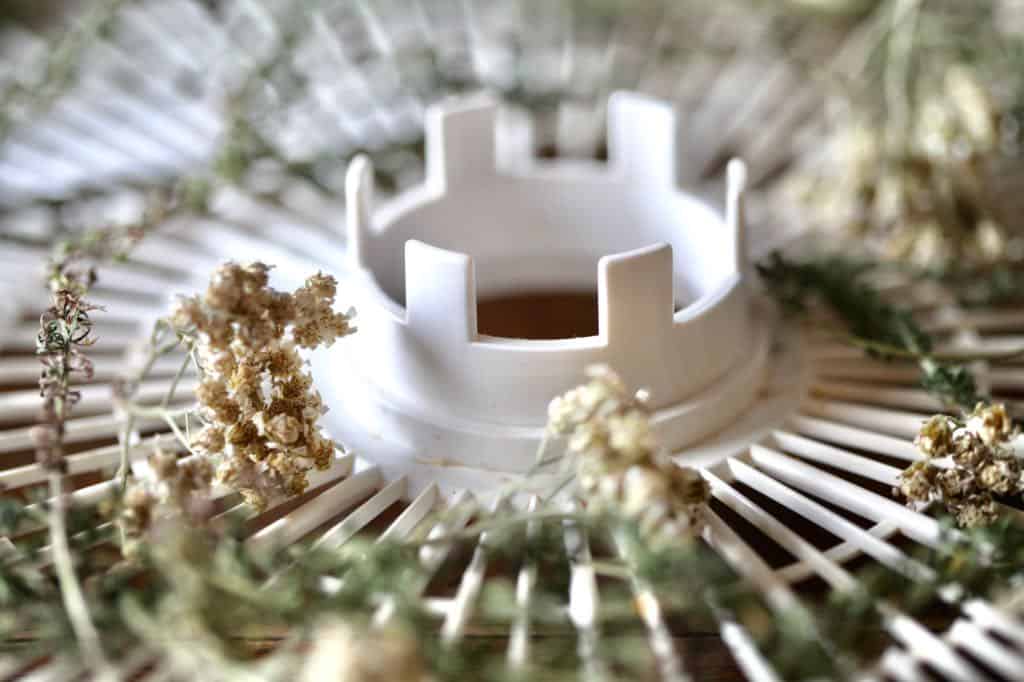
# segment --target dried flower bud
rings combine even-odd
[[[163,451],[158,445],[150,455],[148,460],[150,465],[158,479],[162,480],[166,480],[171,478],[177,470],[178,466],[177,461],[177,454]]]
[[[985,405],[979,404],[967,420],[966,429],[980,437],[983,442],[988,445],[994,445],[1006,442],[1015,435],[1015,430],[1004,404]]]
[[[984,488],[998,495],[1007,495],[1021,490],[1021,471],[1020,466],[1016,458],[1006,457],[994,460],[979,471],[978,476],[979,484]]]
[[[208,424],[192,436],[192,447],[207,454],[216,454],[221,452],[225,449],[226,441],[224,431],[220,425],[214,424]]]
[[[707,482],[699,471],[688,467],[678,466],[670,462],[667,467],[671,474],[672,488],[675,498],[686,504],[702,504],[710,498],[710,489]]]
[[[943,497],[947,499],[955,499],[965,497],[971,494],[975,489],[975,477],[967,470],[960,468],[955,468],[940,471],[934,478]]]
[[[181,330],[187,330],[202,327],[206,319],[202,306],[199,300],[196,296],[178,298],[173,307],[169,319],[173,328]]]
[[[978,527],[991,524],[998,518],[998,509],[996,503],[987,495],[978,495],[967,499],[964,503],[955,506],[952,510],[959,525],[967,528]]]
[[[953,445],[953,433],[955,429],[955,424],[952,419],[943,415],[937,415],[932,417],[922,426],[918,435],[915,439],[914,443],[922,453],[928,457],[944,457],[951,452]]]
[[[284,445],[290,445],[295,443],[301,436],[301,424],[298,419],[286,414],[279,414],[269,420],[266,424],[266,432],[271,440]]]
[[[966,429],[959,429],[954,433],[953,440],[952,457],[957,466],[975,469],[990,458],[991,450],[980,438],[977,434]]]
[[[938,470],[926,461],[917,461],[901,473],[899,485],[897,492],[913,502],[925,502],[929,500],[935,487],[935,481]]]
[[[614,450],[633,462],[650,456],[654,449],[654,441],[650,430],[648,417],[638,410],[631,410],[622,415],[613,415],[608,418],[609,446]]]
[[[635,465],[628,468],[623,477],[622,488],[621,510],[626,516],[635,517],[645,512],[650,505],[669,497],[671,482],[668,476],[662,471],[640,465]]]

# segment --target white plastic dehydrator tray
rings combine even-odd
[[[810,331],[779,326],[762,308],[744,265],[778,239],[784,224],[743,220],[743,196],[763,210],[766,168],[795,153],[793,130],[813,127],[814,95],[782,67],[765,66],[754,53],[739,56],[722,71],[684,80],[702,95],[651,78],[644,89],[673,100],[678,116],[665,104],[632,95],[614,97],[607,111],[609,164],[532,158],[538,137],[563,135],[579,146],[581,128],[604,129],[604,105],[584,116],[566,106],[560,127],[525,127],[521,115],[476,98],[449,103],[427,115],[427,180],[388,200],[374,200],[368,167],[357,161],[345,181],[346,204],[295,200],[286,207],[271,207],[237,192],[220,197],[218,218],[172,223],[144,240],[129,262],[105,268],[95,300],[110,312],[97,317],[96,371],[68,427],[69,465],[82,500],[99,500],[109,489],[89,474],[115,468],[118,451],[109,387],[126,351],[167,303],[167,291],[194,291],[224,259],[272,261],[276,285],[291,285],[319,267],[340,277],[342,298],[359,308],[360,333],[311,358],[332,431],[356,451],[313,478],[314,493],[286,514],[275,508],[255,519],[250,542],[299,541],[315,530],[333,546],[400,510],[382,533],[394,539],[412,533],[442,506],[461,505],[463,521],[487,503],[486,491],[525,468],[550,396],[574,384],[590,360],[610,361],[632,384],[652,387],[662,434],[681,462],[702,468],[715,496],[704,539],[776,604],[802,600],[794,585],[813,575],[840,589],[856,583],[845,562],[859,555],[902,572],[917,570],[907,556],[914,546],[936,546],[940,530],[932,519],[905,508],[887,493],[903,465],[919,456],[910,443],[924,416],[938,409],[909,366],[879,364]],[[96,177],[156,176],[202,161],[217,130],[204,102],[174,103],[158,76],[182,65],[202,66],[233,41],[232,33],[188,1],[140,4],[128,29],[145,33],[147,22],[184,29],[138,62],[125,64],[125,46],[113,45],[97,58],[125,68],[147,68],[146,87],[130,93],[103,69],[51,114],[16,135],[0,155],[0,193],[8,204],[64,191]],[[41,249],[5,243],[0,255],[0,483],[14,489],[39,484],[45,476],[31,458],[28,432],[38,405],[35,329],[44,298],[28,286],[46,255]],[[951,680],[1017,679],[1024,666],[1024,627],[986,601],[966,603],[950,630],[937,634],[898,612],[885,621],[893,644],[863,679],[926,680],[936,672]],[[522,277],[531,287],[597,287],[601,309],[599,336],[577,340],[525,341],[481,337],[474,325],[474,299],[505,292]],[[1014,312],[961,310],[942,290],[894,281],[889,292],[913,302],[931,329],[951,331],[951,348],[1005,348],[1024,332],[1024,317]],[[429,599],[450,642],[464,636],[488,568],[482,544],[458,577],[455,595]],[[365,76],[353,66],[345,77],[375,113],[347,133],[368,138],[416,129],[428,103],[410,99],[389,119]],[[723,618],[719,632],[739,668],[751,680],[778,679],[739,626]],[[584,550],[573,557],[566,611],[596,614],[602,593]],[[664,643],[668,627],[652,607],[645,623],[664,679],[685,679],[686,657]],[[730,147],[751,166],[746,193],[741,165],[734,165],[727,193],[715,181],[695,182]],[[509,660],[528,660],[532,622],[526,614],[509,629]],[[997,394],[1022,390],[1024,378],[1014,369],[990,375],[980,366],[978,375]],[[76,662],[57,655],[32,671],[38,679],[67,679],[79,673]],[[575,619],[583,657],[600,658],[600,631],[592,620]],[[141,394],[163,395],[177,366],[159,364]],[[517,599],[527,607],[538,576],[525,564]],[[166,670],[142,650],[125,671],[154,664],[146,674],[157,680]],[[443,546],[425,558],[431,570],[440,570],[447,551]],[[90,132],[77,146],[58,143],[82,129]],[[0,657],[0,679],[21,664]],[[150,452],[148,441],[132,449],[140,462]],[[160,423],[146,423],[146,432],[162,433]],[[12,229],[28,229],[24,213]]]

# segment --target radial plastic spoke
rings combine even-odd
[[[736,459],[731,459],[728,464],[737,479],[769,496],[775,501],[850,543],[885,565],[916,579],[931,579],[933,572],[913,560],[900,550],[835,513],[829,509],[746,464]]]
[[[713,496],[751,523],[799,560],[806,563],[809,568],[835,586],[841,588],[851,588],[854,583],[850,575],[833,561],[793,530],[786,526],[737,490],[710,472],[705,471],[704,476],[710,485]]]
[[[597,620],[600,603],[595,571],[592,564],[588,538],[584,530],[572,522],[567,522],[564,530],[566,550],[570,558],[570,577],[568,615],[577,632],[577,650],[581,660],[583,673],[590,679],[600,680],[609,678],[609,670],[600,649],[600,634]]]
[[[512,668],[521,668],[528,663],[531,625],[531,609],[533,594],[538,578],[538,571],[535,559],[531,555],[527,555],[517,575],[515,596],[516,612],[511,628],[506,659]],[[536,538],[540,530],[539,521],[532,521],[527,524],[526,532],[528,544]],[[539,497],[533,496],[526,507],[529,512],[535,512],[539,505]]]
[[[439,493],[436,484],[431,484],[424,489],[378,539],[378,541],[396,541],[405,538],[431,511],[439,498]]]
[[[25,390],[0,393],[0,424],[22,423],[36,419],[38,415],[40,401],[38,389]],[[111,387],[107,385],[87,385],[75,388],[82,396],[75,406],[76,414],[85,412],[110,411],[112,407]],[[140,384],[136,400],[151,403],[160,399],[168,393],[172,380],[155,380]],[[198,382],[194,379],[187,378],[180,381],[178,387],[179,391],[176,404],[186,400],[193,401],[192,394]]]
[[[913,657],[906,652],[898,649],[889,649],[884,655],[878,666],[880,671],[888,678],[901,682],[928,682],[932,679],[923,672]]]
[[[830,445],[784,431],[773,431],[772,435],[778,447],[788,453],[872,480],[891,486],[898,485],[899,476],[902,470]]]
[[[342,545],[405,495],[407,487],[407,481],[405,477],[399,477],[387,485],[339,522],[324,532],[317,540],[316,544],[321,546],[338,547]]]
[[[1014,679],[1024,668],[1024,651],[1014,651],[993,638],[975,623],[958,619],[944,637],[950,644],[961,647],[976,657],[986,665],[1008,679]]]
[[[420,593],[427,588],[429,582],[451,551],[454,542],[442,541],[450,533],[461,530],[478,510],[478,504],[474,497],[466,490],[461,490],[452,499],[449,507],[451,515],[436,523],[427,534],[426,539],[432,542],[420,548],[419,557],[423,573],[417,584],[410,593]],[[372,618],[375,624],[385,624],[394,614],[395,605],[393,600],[387,599],[378,609]]]
[[[824,471],[762,446],[754,444],[750,450],[751,458],[761,469],[769,472],[780,480],[853,512],[865,518],[877,521],[890,521],[898,525],[903,533],[923,544],[936,547],[943,543],[951,531],[944,531],[938,521],[909,509],[889,498],[883,497]]]
[[[450,645],[461,637],[465,627],[472,615],[475,602],[483,586],[490,548],[488,544],[493,543],[493,535],[485,530],[479,537],[469,564],[463,572],[455,596],[442,624],[440,634],[442,641]],[[494,514],[500,513],[505,506],[503,497],[499,497],[494,506]]]
[[[819,380],[812,385],[811,390],[813,394],[834,400],[868,403],[875,405],[933,413],[943,410],[943,403],[923,389],[911,388],[899,388],[862,383]]]
[[[920,460],[920,453],[910,440],[882,434],[872,430],[845,425],[833,421],[798,415],[788,419],[793,428],[803,435],[820,440],[869,451],[895,458],[911,461]]]
[[[875,407],[835,401],[809,399],[804,402],[802,408],[803,414],[873,430],[877,432],[910,439],[916,436],[926,418],[922,415]]]
[[[338,514],[339,510],[345,510],[359,500],[367,496],[379,483],[381,478],[379,469],[371,467],[343,479],[304,504],[250,536],[250,542],[262,544],[274,543],[283,546],[292,544]]]

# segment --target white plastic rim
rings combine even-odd
[[[744,167],[740,161],[731,162],[726,210],[722,214],[676,188],[676,118],[670,105],[631,93],[616,93],[608,103],[610,164],[551,161],[529,165],[498,157],[497,103],[481,98],[448,101],[426,111],[427,175],[425,183],[376,208],[368,160],[356,158],[346,182],[348,257],[354,272],[347,281],[359,312],[359,333],[336,351],[330,365],[332,399],[345,406],[360,401],[358,419],[336,410],[330,426],[363,447],[374,447],[358,434],[365,429],[400,442],[426,444],[447,464],[490,472],[519,473],[529,468],[542,435],[549,400],[581,382],[589,365],[613,366],[629,385],[646,387],[652,396],[657,434],[674,451],[710,437],[734,421],[757,399],[772,333],[766,316],[758,312],[747,285],[743,206]],[[599,335],[559,340],[508,339],[482,335],[476,327],[477,299],[517,291],[597,290]]]

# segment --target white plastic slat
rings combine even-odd
[[[971,599],[964,603],[962,607],[963,612],[982,628],[988,629],[1013,642],[1019,650],[1024,651],[1024,623],[1011,617],[1007,614],[994,608],[986,602],[978,599]]]
[[[812,394],[835,400],[862,402],[874,405],[931,412],[941,411],[944,407],[941,401],[922,389],[898,388],[860,383],[818,380],[811,386]]]
[[[906,652],[892,647],[883,656],[879,664],[880,671],[888,678],[901,682],[928,682],[932,679],[922,671],[915,660]]]
[[[795,532],[741,493],[710,472],[704,471],[704,477],[708,482],[713,496],[760,530],[836,588],[842,589],[852,587],[854,582],[851,576],[833,561]]]
[[[802,411],[809,415],[874,430],[878,432],[911,439],[916,435],[927,416],[888,409],[858,405],[836,401],[807,399],[802,406]]]
[[[17,356],[10,357],[0,357],[0,377],[7,385],[26,384],[36,384],[40,375],[40,361],[38,357],[32,356],[21,357]],[[97,356],[92,359],[94,367],[93,381],[107,381],[116,377],[123,373],[125,368],[125,360],[119,357]],[[172,375],[176,373],[182,362],[182,356],[168,356],[157,359],[150,372],[150,376],[157,377]]]
[[[765,447],[754,444],[750,450],[751,459],[761,468],[775,476],[780,480],[853,512],[864,518],[876,521],[893,521],[903,533],[923,544],[933,547],[939,547],[946,538],[938,521],[910,509],[889,498],[881,496],[826,472]]]
[[[528,555],[521,566],[517,576],[515,597],[516,614],[512,622],[507,653],[507,660],[511,668],[521,668],[527,664],[529,657],[529,652],[532,596],[538,577],[536,561]],[[539,522],[533,520],[527,524],[526,532],[528,543],[536,538],[540,529]],[[535,512],[539,504],[539,497],[532,496],[527,507],[529,513]]]
[[[568,616],[577,632],[577,651],[581,661],[582,672],[587,679],[601,680],[609,678],[609,670],[600,650],[600,635],[598,623],[599,597],[595,571],[592,563],[588,540],[585,531],[572,522],[566,522],[564,530],[565,546],[570,558],[570,574]]]
[[[1013,679],[1021,674],[1024,669],[1024,652],[1013,651],[991,637],[983,630],[974,623],[962,619],[955,622],[945,637],[951,644],[962,647],[994,670],[1008,679]]]
[[[660,603],[654,590],[642,580],[635,576],[631,579],[635,601],[641,617],[647,629],[652,652],[657,662],[660,679],[670,682],[689,682],[692,678],[685,672],[671,633],[664,619]]]
[[[779,448],[791,454],[845,471],[891,486],[898,485],[901,469],[807,438],[784,431],[773,431],[772,435]]]
[[[861,550],[854,544],[847,541],[843,541],[822,553],[831,561],[840,564],[859,555]],[[788,582],[793,583],[807,578],[810,574],[809,568],[804,563],[796,563],[778,570],[779,576]],[[898,527],[888,522],[881,522],[867,529],[868,534],[878,538],[889,538],[898,532]]]
[[[730,459],[728,463],[736,479],[748,485],[838,537],[842,538],[881,563],[914,579],[930,580],[933,576],[933,572],[912,559],[899,549],[861,528],[827,508],[737,459]]]
[[[449,509],[452,513],[434,525],[427,534],[427,540],[439,540],[420,547],[419,558],[423,571],[418,585],[414,586],[414,593],[422,592],[427,586],[430,580],[442,564],[452,549],[453,543],[441,540],[451,533],[461,530],[478,510],[478,504],[474,497],[466,490],[461,490],[452,498]],[[387,599],[374,614],[373,621],[374,625],[381,625],[389,621],[395,610],[394,599]]]
[[[789,419],[790,425],[801,434],[813,438],[863,450],[872,451],[882,455],[909,461],[917,461],[921,456],[911,440],[885,435],[872,430],[846,425],[823,419],[797,415]]]
[[[970,665],[949,646],[919,623],[904,615],[898,615],[889,619],[887,626],[891,634],[905,646],[909,654],[922,661],[927,662],[948,679],[960,682],[975,682],[982,674]]]
[[[40,407],[39,389],[28,389],[0,393],[0,423],[9,424],[36,420]],[[111,386],[103,384],[97,384],[76,387],[82,398],[75,404],[74,409],[77,413],[112,409]],[[157,380],[140,384],[136,398],[142,402],[153,402],[159,400],[168,393],[171,380]],[[191,395],[198,383],[195,379],[182,379],[178,385],[179,394],[175,397],[177,402],[181,402],[183,398],[191,399]]]
[[[442,642],[450,644],[458,640],[473,612],[473,606],[483,586],[488,556],[488,543],[493,536],[485,531],[480,535],[469,564],[463,572],[460,582],[450,608],[442,624],[440,632]],[[499,497],[494,508],[496,514],[503,508],[504,499]]]
[[[400,540],[408,535],[432,510],[439,497],[437,485],[432,483],[423,490],[378,539],[379,542]]]
[[[118,444],[67,455],[66,460],[68,474],[74,474],[100,470],[118,465],[121,457],[121,448]],[[18,467],[0,471],[0,487],[13,488],[45,482],[48,473],[38,464],[34,463]],[[130,458],[133,460],[147,456],[151,453],[154,447],[170,448],[177,445],[177,439],[173,436],[164,435],[133,446],[130,450]]]
[[[90,440],[115,437],[122,427],[121,419],[109,414],[90,417],[74,418],[66,422],[64,442],[68,444],[72,444]],[[31,427],[18,428],[0,431],[0,454],[33,448],[30,432]],[[166,425],[162,418],[146,418],[136,419],[135,425],[137,430],[147,430]]]
[[[721,624],[720,633],[723,641],[729,649],[739,667],[750,682],[782,682],[771,666],[760,653],[747,631],[735,622],[726,620]]]
[[[802,608],[799,601],[788,585],[783,581],[779,580],[775,573],[759,555],[730,527],[715,513],[710,509],[705,509],[706,524],[704,538],[730,565],[734,569],[757,587],[774,607],[780,610]]]
[[[855,587],[855,581],[848,572],[826,559],[823,554],[778,521],[712,475],[706,475],[716,497],[724,502],[796,556],[806,562],[835,589],[846,590]],[[902,614],[896,613],[880,604],[886,617],[886,627],[895,638],[903,642],[908,649],[919,654],[927,653],[934,664],[951,678],[964,681],[972,679],[973,672],[957,654],[928,631]]]
[[[1024,312],[1014,309],[974,309],[972,310],[958,310],[958,314],[954,317],[942,317],[932,320],[929,329],[933,331],[944,331],[957,330],[966,327],[980,332],[994,330],[1024,329]]]
[[[297,541],[334,516],[370,493],[380,482],[380,470],[375,467],[370,467],[342,480],[281,518],[266,526],[252,535],[250,541],[256,543],[274,542],[287,545]]]
[[[318,539],[315,545],[337,547],[343,545],[355,534],[371,522],[392,505],[403,497],[407,488],[407,479],[403,476],[388,484],[336,525],[327,530]]]

